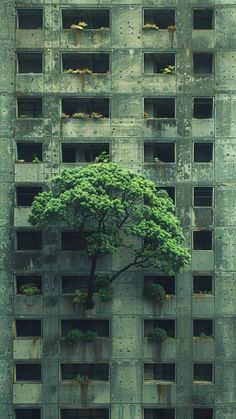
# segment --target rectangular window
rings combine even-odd
[[[36,294],[41,294],[42,288],[42,277],[40,276],[29,275],[25,276],[16,276],[16,288],[17,294],[25,294],[24,289],[28,285],[29,287],[33,287],[36,291],[37,290]]]
[[[154,409],[146,408],[148,409],[144,409],[144,419],[175,419],[175,409],[162,408]]]
[[[15,368],[16,374],[16,382],[21,381],[27,381],[34,382],[41,381],[41,364],[36,364],[30,363],[22,364],[24,363],[20,364],[16,364]]]
[[[16,8],[17,14],[17,21],[16,19],[18,29],[42,29],[43,25],[43,9],[33,8],[18,8],[17,10]]]
[[[80,290],[83,292],[87,292],[89,276],[62,276],[61,279],[61,286],[62,294],[69,294],[73,293],[77,290],[79,289]]]
[[[196,74],[212,74],[213,68],[213,53],[194,53],[193,56],[193,73]]]
[[[171,53],[144,53],[144,73],[147,74],[174,74],[175,72],[175,54]]]
[[[152,330],[158,328],[165,330],[165,333],[166,331],[168,337],[174,338],[175,336],[175,320],[171,319],[147,319],[148,320],[144,320],[144,337],[147,337]]]
[[[41,325],[41,320],[31,319],[16,319],[15,322],[16,337],[19,338],[32,337],[30,338],[36,337],[40,337],[42,336]]]
[[[37,408],[20,408],[14,410],[15,415],[15,419],[41,419],[41,410]]]
[[[212,250],[212,231],[208,230],[201,230],[199,231],[193,231],[193,249],[196,250]]]
[[[16,233],[17,243],[17,250],[41,250],[42,248],[42,232],[38,231],[19,231]]]
[[[87,240],[86,240],[89,234],[90,233],[85,232],[69,231],[65,231],[61,232],[61,250],[72,250],[83,251],[87,249]]]
[[[42,73],[42,53],[18,53],[17,56],[17,72],[20,73]]]
[[[212,294],[213,292],[213,279],[212,275],[194,275],[193,278],[193,290],[194,294]]]
[[[75,162],[87,163],[94,162],[96,158],[99,158],[99,156],[107,156],[109,159],[109,147],[110,149],[109,143],[74,143],[76,144],[70,143],[62,143],[62,163],[77,163]]]
[[[80,70],[88,69],[93,73],[105,73],[109,72],[109,54],[105,53],[89,53],[91,54],[85,53],[62,53],[62,70],[65,72]]]
[[[109,419],[109,409],[61,409],[60,412],[60,419]]]
[[[194,408],[194,419],[213,419],[213,409],[211,408]]]
[[[82,377],[87,377],[89,381],[90,380],[101,381],[108,381],[109,379],[109,364],[92,364],[94,363],[86,364],[79,364],[71,363],[69,364],[61,364],[61,379],[64,380],[78,380]]]
[[[212,207],[213,199],[213,187],[194,187],[193,190],[193,201],[194,199],[193,205],[196,207]]]
[[[174,295],[175,293],[175,276],[167,276],[161,275],[163,276],[144,276],[144,286],[147,286],[153,283],[156,284],[160,284],[164,289],[167,294]]]
[[[193,99],[193,118],[202,119],[209,119],[213,118],[213,98],[203,98],[198,97],[194,98]]]
[[[196,319],[194,320],[193,321],[193,337],[204,337],[202,338],[209,337],[213,337],[213,320],[205,319]]]
[[[66,98],[62,99],[61,103],[62,117],[66,118],[70,117],[78,119],[87,119],[89,118],[94,119],[109,118],[109,98],[77,98],[71,97],[73,98]]]
[[[145,364],[144,365],[144,381],[149,381],[153,380],[173,382],[175,381],[175,364],[171,363],[147,363]]]
[[[212,382],[213,380],[213,365],[209,363],[195,363],[194,366],[194,381],[197,382]]]
[[[30,143],[27,142],[23,143],[17,143],[17,162],[24,163],[35,163],[42,162],[42,143]]]
[[[77,330],[77,329],[83,332],[85,332],[89,330],[94,331],[96,332],[98,336],[103,337],[109,337],[109,321],[107,320],[98,320],[92,319],[86,320],[81,319],[73,320],[75,319],[71,319],[67,320],[62,320],[61,323],[61,328],[62,336],[66,334],[68,331],[73,330]]]
[[[162,190],[166,192],[168,194],[169,198],[171,198],[173,202],[174,205],[175,203],[175,187],[160,186],[159,188],[159,186],[157,187],[156,188],[157,191],[162,191]]]
[[[213,143],[194,143],[194,162],[201,163],[209,163],[213,161]]]
[[[74,9],[70,7],[70,8],[62,10],[62,29],[70,29],[72,25],[76,24],[80,22],[85,22],[87,26],[84,27],[84,29],[108,29],[110,25],[109,20],[109,9]]]
[[[18,186],[20,187],[16,187],[16,202],[17,206],[24,207],[30,207],[32,204],[35,197],[38,193],[42,192],[42,187],[28,186]]]
[[[193,12],[193,29],[203,30],[202,29],[208,30],[209,29],[213,29],[214,25],[213,24],[213,9],[211,8],[204,8],[200,9],[194,9]]]
[[[17,117],[20,118],[41,118],[43,117],[42,110],[42,98],[36,98],[29,97],[25,98],[18,98],[17,101]]]
[[[175,118],[175,98],[145,98],[144,101],[144,117],[147,118]]]
[[[154,142],[156,143],[147,142],[149,143],[144,143],[144,162],[150,162],[173,163],[175,162],[175,143],[159,142]]]
[[[175,25],[175,9],[162,9],[152,8],[148,9],[144,9],[144,29],[146,24],[153,24],[157,25],[159,29],[168,29],[169,26]]]

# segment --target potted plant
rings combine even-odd
[[[160,343],[167,339],[168,337],[168,335],[166,331],[162,328],[156,327],[151,330],[148,335],[148,340],[151,342],[155,342]]]
[[[28,296],[36,295],[41,293],[41,291],[35,283],[25,283],[27,284],[22,284],[20,288],[20,294],[22,294]]]

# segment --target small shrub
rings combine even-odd
[[[167,65],[165,68],[161,69],[161,73],[164,74],[174,74],[175,72],[175,66],[173,65]]]
[[[111,287],[107,287],[105,288],[100,288],[98,292],[98,295],[100,302],[108,302],[112,300],[112,291]]]
[[[73,297],[72,302],[76,304],[84,304],[86,300],[86,294],[82,293],[83,292],[79,289],[76,289],[73,295]]]
[[[95,340],[97,337],[97,333],[94,331],[88,330],[82,333],[82,338],[81,340],[85,342],[91,342],[95,341]]]
[[[76,329],[71,329],[73,330],[69,330],[63,338],[64,341],[69,344],[72,345],[82,340],[82,334],[83,334],[80,330]]]
[[[163,329],[158,327],[155,328],[154,327],[148,335],[148,340],[151,342],[162,342],[168,338],[167,332]]]
[[[162,285],[161,284],[151,283],[144,288],[144,292],[145,296],[149,299],[160,301],[165,301],[166,299],[166,292]]]
[[[143,29],[151,29],[158,30],[159,28],[156,24],[146,23],[143,27]]]
[[[81,385],[84,386],[82,385],[87,385],[89,382],[89,380],[87,376],[82,376],[78,374],[76,377],[75,381]]]
[[[102,151],[97,157],[96,155],[94,162],[97,163],[108,163],[109,161],[109,155],[106,151]]]
[[[38,294],[40,294],[41,291],[40,290],[37,286],[36,284],[32,283],[28,283],[21,285],[20,289],[20,293],[26,295],[26,296],[30,296]]]

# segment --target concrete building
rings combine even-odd
[[[236,186],[235,182],[236,110],[236,6],[234,0],[112,0],[1,0],[0,59],[0,145],[0,238],[0,310],[0,418],[8,419],[236,419],[236,358],[235,343],[236,329],[235,314],[236,292]],[[76,249],[68,249],[66,232],[40,231],[30,226],[27,219],[33,196],[48,185],[52,176],[62,168],[90,162],[99,152],[108,149],[113,161],[147,174],[160,187],[166,188],[175,201],[192,255],[192,266],[175,277],[166,278],[154,271],[131,271],[117,281],[114,287],[114,300],[109,303],[96,302],[94,310],[85,313],[82,306],[73,304],[72,295],[76,288],[86,286],[86,255]],[[95,342],[67,345],[62,339],[63,333],[78,326],[82,328],[96,330],[98,337]],[[164,285],[171,297],[162,304],[154,304],[143,297],[143,284],[153,280]],[[167,330],[168,337],[162,344],[150,343],[146,335],[154,325]],[[29,297],[22,292],[22,285],[29,282],[37,285],[40,293]],[[80,21],[86,21],[84,29],[70,27]],[[89,383],[82,382],[77,375],[91,378]],[[91,70],[75,74],[77,68]]]

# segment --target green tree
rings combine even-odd
[[[183,266],[189,262],[189,252],[182,244],[184,237],[180,224],[174,213],[174,204],[164,191],[157,192],[153,181],[147,179],[141,175],[125,169],[114,163],[105,163],[101,162],[84,167],[63,170],[60,175],[53,178],[50,191],[41,193],[36,196],[32,205],[29,220],[31,224],[47,228],[51,226],[58,227],[63,225],[81,232],[90,232],[86,235],[87,253],[90,260],[88,290],[86,305],[87,309],[93,308],[93,295],[97,287],[96,279],[99,279],[98,262],[105,256],[114,254],[119,249],[125,253],[125,262],[118,270],[107,273],[105,281],[110,284],[122,273],[132,267],[143,268],[153,268],[165,273],[174,273],[179,271]]]

